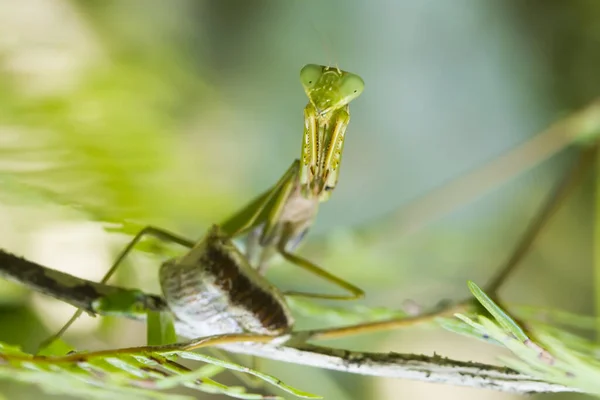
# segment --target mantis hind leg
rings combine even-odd
[[[334,295],[317,293],[313,293],[294,291],[283,292],[286,296],[297,296],[313,298],[336,300],[354,300],[364,297],[364,291],[352,284],[328,272],[322,268],[308,260],[289,252],[284,249],[279,249],[279,253],[289,262],[341,288],[350,293],[349,295]]]
[[[100,282],[101,283],[106,283],[122,263],[125,258],[144,237],[151,236],[166,242],[172,242],[180,245],[184,247],[192,248],[195,244],[195,242],[163,229],[151,226],[147,226],[138,233],[121,252],[111,267],[104,276]],[[76,320],[82,315],[83,311],[79,308],[59,331],[42,342],[39,347],[43,348],[61,337]]]

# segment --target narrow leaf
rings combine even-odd
[[[229,362],[221,360],[202,354],[184,351],[182,352],[178,352],[178,355],[184,358],[201,361],[224,367],[228,369],[246,373],[253,375],[268,383],[281,389],[298,397],[313,399],[321,399],[322,397],[311,393],[302,391],[285,384],[278,379],[270,375],[262,373],[253,369]]]
[[[175,343],[177,342],[177,337],[172,314],[168,311],[147,311],[147,344],[151,346],[158,345],[163,345]]]
[[[521,327],[507,314],[488,296],[472,281],[468,281],[468,286],[471,292],[481,304],[496,320],[505,330],[513,334],[518,339],[523,342],[530,340]]]

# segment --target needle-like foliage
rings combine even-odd
[[[451,331],[507,348],[515,357],[500,357],[501,361],[512,369],[539,379],[579,389],[584,392],[600,396],[600,362],[597,357],[599,348],[596,343],[558,328],[534,323],[527,331],[500,307],[473,282],[469,282],[469,290],[491,316],[456,314],[456,319],[439,319],[442,326]],[[574,319],[576,325],[581,325],[581,321],[591,319],[581,317]],[[564,314],[560,313],[559,316],[565,321]]]
[[[276,399],[281,397],[247,392],[245,388],[237,386],[229,386],[213,381],[212,377],[226,369],[248,374],[295,396],[303,398],[320,398],[320,397],[289,386],[274,377],[234,363],[221,360],[206,355],[185,351],[165,351],[158,348],[154,351],[137,351],[123,352],[119,350],[95,353],[60,356],[34,356],[23,351],[18,347],[0,343],[0,378],[37,384],[48,393],[78,395],[86,398],[101,399],[193,399],[194,396],[176,395],[164,391],[171,389],[183,387],[196,391],[214,394],[220,394],[239,399]],[[205,367],[190,369],[176,362],[177,358],[205,362]]]

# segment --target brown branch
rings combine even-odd
[[[94,301],[109,295],[115,295],[120,292],[124,294],[133,290],[98,283],[80,278],[52,269],[43,266],[12,254],[0,249],[0,276],[10,281],[22,284],[38,292],[68,303],[91,314],[95,314],[93,306]],[[146,294],[139,299],[147,310],[157,311],[168,310],[165,300],[159,296]],[[124,315],[132,318],[136,316]]]

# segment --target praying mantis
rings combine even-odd
[[[289,295],[338,300],[348,300],[360,298],[365,294],[361,289],[326,271],[315,264],[293,253],[305,236],[313,222],[320,203],[328,200],[338,181],[346,130],[350,119],[349,103],[360,95],[365,87],[360,76],[332,67],[309,64],[301,68],[300,79],[309,101],[304,110],[304,124],[301,157],[293,162],[277,183],[225,221],[210,229],[206,237],[198,243],[160,228],[148,226],[141,230],[124,249],[101,281],[105,283],[139,241],[148,236],[175,243],[190,249],[183,257],[167,261],[161,266],[160,277],[161,285],[171,309],[178,318],[193,321],[199,319],[213,322],[207,325],[207,334],[246,332],[279,335],[290,330],[293,322],[283,296]],[[282,293],[263,277],[269,262],[275,254],[347,291],[348,295],[336,295],[290,291]],[[44,343],[49,343],[61,336],[82,313],[79,309],[58,333]],[[238,249],[231,240],[247,233],[245,254]]]
[[[237,213],[213,229],[198,243],[160,229],[148,227],[141,231],[123,251],[103,281],[104,283],[123,259],[145,235],[154,236],[192,249],[187,255],[169,264],[184,269],[193,267],[200,260],[215,260],[206,255],[216,248],[230,259],[236,275],[242,276],[251,288],[259,288],[265,302],[258,307],[251,303],[245,310],[231,311],[236,307],[231,307],[235,293],[231,281],[220,288],[216,285],[209,289],[218,292],[222,302],[220,311],[234,327],[206,331],[206,335],[215,335],[219,332],[262,332],[268,337],[275,337],[291,331],[293,322],[284,299],[284,295],[300,295],[330,299],[353,299],[363,295],[362,290],[328,273],[310,262],[291,253],[303,239],[316,214],[319,203],[328,199],[338,180],[344,135],[349,119],[348,104],[361,93],[365,83],[358,76],[330,67],[308,65],[301,70],[301,80],[310,103],[305,107],[305,122],[301,158],[295,161],[276,184]],[[345,296],[279,291],[262,276],[271,257],[278,253],[287,260],[347,290],[350,294]],[[581,130],[581,123],[597,115],[597,104],[544,133],[540,138],[555,143],[556,151],[575,141],[574,134]],[[503,277],[517,264],[543,226],[548,217],[559,205],[563,194],[555,194],[549,201],[524,236],[523,244],[513,254],[503,267],[499,276]],[[335,328],[319,336],[327,338],[393,328],[432,317],[426,314],[421,318],[375,322],[360,326]],[[169,268],[163,266],[163,291],[172,294],[174,312],[184,315],[191,300],[176,295],[191,289],[182,280],[174,283],[166,280]],[[248,233],[246,250],[241,253],[230,240]],[[496,290],[502,279],[498,278],[490,286]],[[197,312],[184,317],[191,320],[197,317]],[[532,147],[527,143],[514,152],[520,154],[521,148]],[[265,314],[265,309],[276,310],[272,315]],[[278,319],[280,323],[273,326],[267,324]],[[205,286],[202,293],[208,292],[209,287]],[[268,301],[273,307],[265,308]],[[509,158],[511,165],[517,164]],[[482,169],[480,175],[489,169]],[[246,300],[253,296],[248,294]]]

